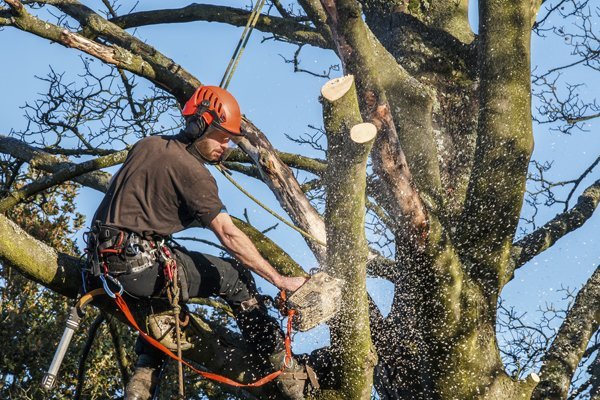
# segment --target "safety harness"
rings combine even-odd
[[[179,364],[179,392],[183,395],[183,364],[202,377],[221,383],[237,387],[258,387],[272,381],[284,372],[285,368],[292,364],[292,341],[293,321],[296,314],[295,309],[286,309],[285,314],[288,318],[284,342],[285,350],[285,357],[281,368],[251,383],[242,383],[218,374],[199,370],[182,358],[180,316],[181,312],[179,279],[176,259],[164,240],[156,241],[147,240],[134,233],[128,233],[119,229],[96,223],[87,237],[88,245],[87,249],[91,275],[101,279],[102,288],[92,290],[83,294],[72,309],[65,331],[50,367],[42,383],[44,389],[49,390],[54,386],[59,369],[69,344],[83,314],[83,308],[99,295],[106,295],[114,299],[116,305],[130,325],[149,343]],[[141,329],[135,320],[123,296],[123,287],[115,276],[139,272],[158,261],[162,263],[167,298],[173,309],[177,342],[177,355],[156,339]],[[283,290],[279,295],[282,299],[286,299],[286,294]]]

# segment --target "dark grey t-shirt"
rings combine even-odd
[[[141,140],[132,148],[120,170],[116,173],[105,196],[98,209],[94,218],[102,223],[132,231],[144,236],[166,236],[182,230],[196,221],[202,226],[207,227],[217,214],[225,209],[219,197],[215,180],[204,164],[186,150],[186,143],[178,136],[153,136]]]

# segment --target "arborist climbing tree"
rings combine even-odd
[[[88,252],[92,263],[87,286],[104,286],[109,293],[113,284],[135,301],[150,301],[149,307],[158,308],[166,300],[178,310],[189,298],[219,296],[225,300],[234,312],[239,327],[245,339],[261,358],[263,374],[283,368],[284,372],[277,377],[277,382],[285,398],[300,399],[318,385],[310,380],[306,365],[300,365],[293,358],[287,359],[284,347],[284,335],[275,319],[269,315],[249,271],[253,271],[281,290],[293,293],[305,282],[306,278],[281,276],[259,253],[246,234],[234,225],[218,195],[217,185],[205,164],[219,164],[229,150],[230,143],[242,138],[240,108],[234,97],[224,89],[212,86],[200,86],[182,110],[187,126],[176,136],[153,136],[140,141],[131,149],[121,169],[115,174],[107,193],[93,219],[94,225],[88,237]],[[156,388],[165,356],[140,335],[135,351],[139,356],[134,374],[126,389],[126,399],[150,399]],[[171,235],[195,224],[211,229],[235,260],[189,251],[168,239]],[[176,334],[163,332],[156,316],[150,316],[148,323],[155,338],[160,338],[181,355],[179,321],[186,312],[176,313]]]
[[[16,354],[1,360],[0,398],[43,397],[36,387],[51,358],[70,305],[50,290],[75,299],[81,289],[107,288],[94,304],[106,314],[82,322],[101,327],[90,355],[83,390],[103,398],[123,395],[121,384],[128,379],[126,353],[133,335],[116,321],[127,322],[116,306],[124,298],[140,330],[167,344],[177,363],[179,352],[197,368],[248,383],[288,366],[303,394],[308,389],[306,363],[315,367],[320,386],[316,398],[369,399],[375,390],[381,399],[426,398],[446,399],[593,398],[600,390],[597,374],[599,273],[595,265],[569,265],[569,273],[585,273],[583,290],[571,292],[571,307],[538,332],[520,324],[511,342],[502,334],[520,319],[499,303],[504,287],[541,280],[523,275],[558,241],[596,259],[595,246],[569,243],[570,231],[591,229],[600,197],[595,141],[570,162],[582,169],[555,183],[545,163],[530,164],[534,144],[532,118],[560,132],[592,128],[598,119],[597,105],[579,82],[560,88],[567,70],[574,67],[588,86],[596,84],[597,59],[596,10],[592,1],[478,0],[477,29],[470,29],[467,1],[390,1],[334,0],[270,3],[252,19],[266,36],[259,57],[248,48],[246,56],[266,59],[275,41],[293,53],[282,65],[305,72],[309,53],[318,61],[333,57],[338,67],[314,73],[313,85],[257,68],[234,91],[239,101],[250,92],[254,102],[233,118],[224,111],[231,103],[198,62],[213,59],[225,46],[214,29],[214,22],[242,27],[252,18],[250,9],[208,4],[167,4],[168,9],[130,11],[124,2],[36,1],[5,0],[0,3],[0,43],[9,50],[2,62],[6,99],[41,90],[21,84],[24,67],[45,65],[49,50],[64,56],[83,53],[82,66],[53,67],[41,82],[47,93],[25,104],[26,122],[3,128],[11,137],[0,136],[1,166],[0,233],[2,339]],[[247,268],[234,261],[179,248],[167,236],[195,222],[221,234],[220,247],[279,287],[304,280],[282,278],[306,274],[276,245],[287,246],[280,229],[265,234],[221,211],[224,202],[232,212],[242,201],[220,201],[209,164],[225,156],[226,139],[240,146],[221,164],[235,177],[242,173],[267,185],[324,271],[345,281],[341,314],[329,322],[329,340],[324,339],[310,357],[297,355],[286,364],[284,332],[256,294]],[[70,181],[107,193],[96,215],[84,224],[92,230],[89,253],[94,267],[83,281],[81,251],[68,240],[82,224],[69,207],[78,189]],[[276,384],[247,389],[192,379],[189,369],[183,369],[189,397],[267,398],[281,396]],[[136,372],[126,391],[148,396],[165,353],[140,338]],[[533,68],[531,45],[555,49],[536,34],[558,37],[574,55],[551,66]],[[299,139],[301,155],[279,152],[269,142],[290,132],[282,120],[305,119],[315,129]],[[204,296],[218,292],[231,304],[205,299],[206,308],[236,315],[244,341],[226,318],[186,313],[186,296]],[[367,275],[385,280],[391,288],[384,308],[380,297],[368,297]],[[56,397],[72,397],[75,373],[59,376]],[[307,118],[306,98],[320,101],[319,116]],[[550,215],[541,213],[542,195],[555,202]],[[62,370],[73,372],[75,351],[69,351]],[[271,125],[258,118],[259,110],[269,110],[271,120],[285,114]],[[537,199],[528,197],[526,183],[541,185]],[[124,164],[113,178],[99,169]],[[20,113],[17,108],[3,114],[2,123]],[[288,93],[264,100],[279,86]],[[320,160],[307,144],[326,151]],[[83,329],[73,339],[83,348]],[[35,57],[35,62],[15,63],[22,57]],[[236,238],[247,244],[235,251]],[[300,85],[311,93],[295,93]],[[29,278],[48,288],[41,291]],[[583,234],[594,240],[596,230]],[[563,197],[555,188],[569,189]]]

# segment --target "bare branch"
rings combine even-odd
[[[569,211],[559,214],[546,224],[517,242],[513,244],[512,255],[512,259],[514,263],[514,269],[508,272],[511,276],[514,272],[514,270],[520,267],[537,255],[554,245],[554,243],[567,234],[580,227],[592,216],[600,201],[600,180],[597,180],[595,183],[588,187],[578,199],[577,203]]]
[[[58,158],[16,139],[0,135],[0,153],[9,154],[14,157],[27,162],[33,167],[48,172],[55,173],[68,167],[72,167],[76,164],[62,161]],[[103,192],[107,190],[110,175],[100,171],[95,171],[73,178],[74,181],[81,184]]]
[[[109,20],[124,29],[157,24],[191,22],[195,21],[218,22],[225,23],[235,26],[244,26],[248,19],[250,12],[236,8],[204,4],[193,4],[179,9],[166,9],[132,13]],[[255,28],[263,32],[273,33],[287,38],[293,42],[304,43],[323,48],[332,48],[331,44],[315,29],[292,19],[260,15]]]
[[[574,303],[551,345],[543,359],[543,365],[540,372],[541,381],[534,391],[531,398],[535,400],[553,398],[566,398],[572,378],[592,335],[598,330],[600,323],[600,266],[597,269],[578,294]]]
[[[275,153],[288,167],[302,170],[321,176],[325,170],[327,166],[326,162],[324,160],[307,157],[299,154],[290,153],[274,150]],[[234,150],[227,158],[228,161],[241,162],[252,162],[251,158],[240,150]]]
[[[89,172],[115,165],[122,163],[125,159],[127,155],[127,151],[123,151],[106,156],[104,156],[72,166],[64,168],[58,171],[53,175],[31,183],[19,190],[10,192],[8,196],[0,201],[0,212],[4,212],[25,199],[48,188],[59,184]]]

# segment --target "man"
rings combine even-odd
[[[201,86],[185,105],[183,112],[187,127],[177,136],[155,136],[142,139],[131,149],[126,160],[111,182],[110,186],[94,217],[95,225],[90,251],[96,259],[96,275],[118,280],[130,297],[146,299],[164,296],[165,279],[156,244],[172,234],[191,226],[199,226],[211,229],[235,260],[215,257],[175,247],[170,250],[175,254],[181,282],[182,298],[220,296],[226,300],[232,308],[243,336],[263,359],[269,360],[274,368],[281,368],[284,357],[283,334],[276,320],[268,315],[266,307],[260,300],[249,270],[256,273],[280,289],[293,292],[305,282],[304,278],[282,276],[262,257],[248,237],[234,225],[219,197],[216,183],[205,164],[216,164],[220,162],[231,144],[241,138],[241,115],[238,103],[230,93],[218,87]],[[151,398],[159,380],[159,370],[166,357],[138,336],[136,370],[126,389],[126,398],[132,400]],[[288,374],[280,375],[278,386],[289,399],[300,399],[309,385],[305,367],[293,362]]]

